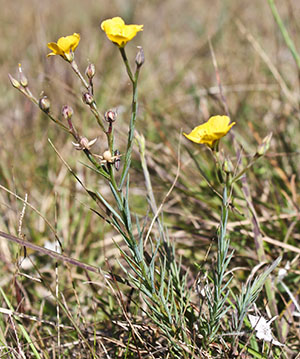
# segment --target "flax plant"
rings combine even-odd
[[[213,116],[208,121],[201,125],[196,127],[188,134],[184,134],[186,138],[195,143],[200,144],[204,144],[210,149],[216,165],[216,176],[223,188],[221,199],[221,217],[218,231],[216,260],[211,271],[205,274],[204,278],[209,277],[199,292],[202,299],[200,315],[198,321],[198,326],[201,337],[202,344],[205,348],[211,343],[215,341],[220,332],[220,328],[228,319],[226,315],[230,310],[234,319],[230,326],[236,334],[232,343],[231,353],[235,353],[239,342],[239,336],[247,314],[255,303],[267,280],[269,275],[279,263],[281,259],[280,257],[268,268],[259,276],[252,281],[249,279],[246,284],[242,285],[239,295],[237,296],[233,293],[230,287],[233,277],[229,270],[230,263],[233,256],[234,252],[230,250],[230,238],[227,233],[227,226],[229,210],[232,200],[233,187],[240,180],[259,158],[263,156],[268,150],[272,136],[271,133],[263,139],[262,143],[248,164],[237,173],[234,172],[233,164],[229,158],[224,156],[219,150],[219,145],[220,139],[226,135],[235,124],[235,122],[230,123],[229,116]],[[201,175],[203,175],[201,168],[191,153],[190,154],[200,171]]]
[[[120,17],[102,21],[101,27],[110,41],[114,43],[119,51],[132,87],[131,115],[128,127],[127,145],[124,153],[120,153],[114,146],[115,141],[114,129],[116,125],[117,113],[113,110],[108,110],[102,116],[95,99],[93,81],[95,74],[95,67],[92,63],[88,65],[84,76],[81,72],[75,58],[75,52],[80,40],[80,35],[76,33],[70,36],[62,37],[56,42],[49,42],[48,47],[53,51],[47,55],[51,57],[57,55],[67,62],[80,81],[85,90],[82,97],[83,101],[89,108],[101,130],[105,133],[107,142],[107,150],[100,155],[91,150],[97,139],[88,140],[76,127],[75,115],[71,106],[65,105],[62,109],[62,121],[52,114],[50,101],[45,95],[39,99],[34,96],[29,88],[27,79],[22,70],[19,66],[20,81],[9,75],[12,85],[36,105],[57,125],[72,136],[74,140],[73,144],[75,149],[83,152],[91,164],[90,168],[106,181],[114,199],[114,203],[108,202],[101,193],[87,188],[72,169],[68,166],[70,172],[99,207],[101,211],[94,211],[107,221],[122,237],[127,246],[127,250],[118,247],[127,265],[119,263],[127,278],[130,285],[138,290],[147,306],[146,314],[162,331],[170,344],[170,351],[175,358],[190,357],[185,351],[186,345],[192,347],[192,341],[186,333],[193,328],[193,312],[189,304],[190,292],[187,288],[187,273],[183,274],[181,268],[181,262],[176,259],[175,250],[161,221],[153,193],[145,156],[145,146],[140,139],[136,137],[140,150],[142,164],[147,185],[147,190],[151,203],[154,219],[158,226],[158,232],[147,231],[145,227],[136,216],[134,224],[129,202],[130,184],[129,175],[137,116],[138,104],[138,83],[140,71],[145,60],[142,47],[138,47],[135,63],[135,71],[131,68],[125,49],[126,44],[139,32],[143,30],[143,25],[126,25]],[[123,166],[120,175],[116,176],[121,162]],[[137,228],[137,236],[133,231]]]
[[[100,191],[87,188],[74,171],[68,166],[70,172],[99,207],[95,212],[118,232],[126,245],[125,248],[117,245],[122,256],[119,263],[130,285],[142,299],[144,312],[159,329],[167,341],[172,358],[190,358],[200,353],[203,348],[209,353],[211,344],[220,338],[228,311],[235,311],[236,322],[231,326],[240,332],[247,313],[256,300],[268,275],[275,267],[279,260],[275,263],[260,276],[244,285],[239,296],[232,295],[230,286],[233,276],[229,272],[233,253],[230,249],[230,238],[227,233],[227,222],[232,199],[233,186],[266,150],[269,140],[265,140],[265,146],[249,165],[237,174],[233,174],[232,165],[229,159],[222,158],[219,148],[220,139],[226,135],[235,124],[226,116],[213,116],[205,124],[198,126],[189,134],[183,134],[191,141],[208,146],[216,163],[216,170],[222,186],[220,223],[217,234],[218,238],[216,255],[211,271],[207,271],[202,292],[202,304],[195,310],[196,306],[191,300],[192,290],[188,285],[188,271],[182,269],[181,260],[177,258],[174,246],[170,240],[161,215],[162,206],[156,204],[146,160],[146,143],[144,137],[135,131],[135,127],[138,115],[138,85],[140,73],[145,60],[143,49],[139,46],[135,61],[135,69],[131,67],[126,52],[126,45],[143,29],[143,25],[126,25],[119,16],[102,22],[101,28],[119,52],[132,87],[131,114],[128,126],[127,143],[123,154],[115,146],[115,128],[117,124],[117,113],[113,110],[102,112],[96,103],[93,82],[96,71],[94,64],[88,64],[84,75],[75,59],[75,51],[79,46],[80,35],[76,33],[47,44],[51,51],[48,56],[52,57],[58,55],[68,64],[79,79],[84,89],[82,99],[93,115],[101,131],[105,134],[107,149],[101,154],[93,152],[93,146],[97,139],[87,139],[76,127],[76,116],[70,106],[66,105],[62,108],[61,120],[52,115],[50,100],[45,96],[38,99],[30,90],[27,78],[19,65],[19,80],[9,76],[12,85],[43,111],[49,119],[71,135],[75,149],[82,152],[91,163],[87,167],[97,173],[110,189],[113,199],[110,203]],[[130,206],[130,170],[133,147],[136,139],[138,145],[152,219],[149,227],[132,213]]]

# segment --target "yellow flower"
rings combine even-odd
[[[235,125],[235,121],[230,124],[230,118],[227,116],[221,116],[217,115],[219,116],[214,116],[210,118],[207,122],[201,125],[196,127],[188,134],[184,133],[185,137],[194,142],[201,144],[205,144],[212,148],[213,148],[215,143],[229,132],[229,130]]]
[[[109,40],[116,44],[123,49],[127,42],[133,39],[139,31],[143,31],[143,25],[126,25],[122,18],[118,17],[113,17],[115,18],[105,20],[101,24],[101,28],[106,34]]]
[[[59,38],[57,42],[58,43],[52,42],[48,43],[48,48],[53,51],[46,56],[48,56],[59,55],[69,62],[73,60],[74,55],[73,54],[74,51],[78,45],[80,40],[80,35],[76,33],[72,35],[68,36]]]

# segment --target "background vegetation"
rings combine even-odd
[[[44,91],[51,100],[52,111],[58,115],[65,103],[73,107],[76,117],[76,124],[88,138],[99,136],[96,146],[99,152],[105,151],[105,136],[99,132],[96,123],[81,100],[80,83],[63,61],[57,57],[47,58],[47,43],[74,32],[81,33],[81,41],[75,55],[82,72],[90,61],[96,65],[95,92],[98,106],[103,113],[110,108],[118,108],[117,147],[124,151],[130,114],[131,88],[119,54],[100,29],[101,20],[114,16],[121,16],[129,23],[144,24],[144,29],[126,50],[133,64],[137,45],[143,45],[146,61],[142,69],[139,84],[139,112],[136,129],[146,137],[146,156],[157,204],[164,201],[163,220],[187,277],[188,286],[194,294],[200,268],[208,270],[216,257],[216,233],[220,220],[220,200],[204,178],[203,174],[217,192],[222,190],[215,176],[215,164],[208,149],[200,145],[194,145],[181,137],[181,131],[188,132],[213,114],[224,114],[224,105],[221,99],[208,40],[212,43],[226,100],[232,120],[238,124],[233,128],[235,139],[242,145],[245,160],[255,153],[263,138],[272,131],[273,137],[269,152],[247,172],[250,193],[260,226],[268,264],[282,255],[281,268],[289,268],[283,286],[276,285],[276,300],[282,331],[277,339],[287,344],[285,350],[260,355],[295,358],[300,349],[299,317],[290,314],[299,311],[291,296],[299,303],[300,254],[299,195],[299,143],[300,139],[299,92],[299,70],[275,22],[267,1],[186,1],[182,0],[116,1],[37,1],[32,0],[8,2],[0,0],[1,16],[0,69],[0,151],[1,155],[0,168],[0,229],[4,232],[22,236],[31,242],[40,245],[55,243],[55,238],[42,217],[28,206],[22,219],[23,203],[2,187],[27,200],[54,226],[61,241],[65,255],[123,276],[119,263],[122,259],[115,243],[123,247],[122,238],[90,210],[94,205],[77,184],[48,142],[49,137],[70,166],[75,170],[88,186],[99,189],[103,195],[109,196],[108,188],[95,174],[81,164],[86,161],[82,154],[74,151],[70,137],[47,119],[38,109],[11,87],[7,74],[15,75],[20,62],[32,89],[37,95]],[[9,308],[8,301],[14,310],[25,315],[17,318],[6,313],[0,314],[1,354],[21,357],[20,346],[28,358],[35,355],[20,329],[21,324],[43,358],[54,358],[59,347],[61,357],[92,357],[78,333],[83,331],[97,351],[97,357],[126,358],[167,357],[164,340],[156,327],[144,318],[138,293],[129,291],[126,285],[118,287],[114,281],[110,283],[97,274],[87,273],[76,267],[22,248],[0,238],[0,307]],[[236,186],[229,218],[228,229],[234,254],[231,264],[234,291],[260,261],[255,246],[251,212],[240,188]],[[143,174],[136,146],[131,171],[131,210],[141,218],[149,215]],[[299,50],[300,3],[292,0],[278,1],[278,10]],[[226,345],[213,344],[194,357],[226,357]],[[56,288],[66,309],[59,320],[62,326],[57,330]],[[257,304],[262,316],[271,318],[264,290]],[[222,146],[236,162],[232,137],[228,136],[222,140]],[[171,194],[165,197],[176,176],[180,141],[180,175]],[[138,344],[133,338],[130,323],[135,326],[146,344]],[[256,353],[264,353],[259,340]],[[190,155],[198,161],[202,175]],[[256,356],[246,351],[242,355],[249,357]],[[32,321],[27,315],[41,319]]]

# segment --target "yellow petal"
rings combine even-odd
[[[122,18],[118,17],[113,17],[115,18],[105,20],[101,24],[101,28],[106,34],[110,41],[111,41],[115,43],[120,47],[124,47],[128,41],[132,40],[136,35],[137,33],[138,32],[143,30],[143,25],[126,25]]]
[[[72,35],[68,36],[59,38],[57,42],[58,47],[65,53],[71,52],[70,51],[70,50],[74,51],[78,45],[78,44],[80,40],[80,35],[76,33],[75,33]]]
[[[136,36],[137,32],[142,31],[143,31],[143,25],[126,25],[123,30],[122,36],[123,35],[126,39],[127,37],[127,41],[129,41]]]
[[[48,43],[48,47],[53,51],[46,56],[60,55],[63,56],[66,60],[70,61],[72,57],[70,53],[71,51],[74,52],[74,51],[78,45],[80,40],[80,35],[76,33],[72,35],[68,36],[59,38],[57,42],[57,43],[52,42]]]
[[[73,36],[73,42],[71,48],[73,52],[77,47],[79,43],[80,39],[80,34],[77,33],[73,33],[72,38]]]
[[[120,27],[125,25],[125,24],[124,20],[120,17],[113,17],[115,18],[104,20],[101,24],[101,29],[106,32],[106,31],[110,32],[117,31],[116,29],[120,28]]]
[[[234,122],[230,124],[230,118],[227,116],[212,116],[208,121],[201,125],[196,127],[192,130],[190,134],[184,134],[188,139],[196,143],[206,144],[210,147],[213,147],[214,143],[220,139],[228,133],[231,128],[236,124]]]
[[[209,126],[209,130],[210,132],[215,134],[215,136],[219,136],[222,137],[228,133],[228,132],[232,127],[236,123],[233,123],[229,125],[230,121],[230,118],[227,116],[214,116],[210,118],[207,123]]]
[[[51,43],[47,43],[49,44],[47,45],[50,50],[52,50],[52,53],[51,53],[46,56],[55,55],[63,55],[63,53],[61,49],[60,49],[56,43],[52,42]]]

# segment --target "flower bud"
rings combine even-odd
[[[8,74],[10,82],[11,82],[12,86],[18,89],[22,86],[21,85],[19,81],[18,81],[9,74]]]
[[[106,121],[111,123],[115,121],[117,117],[117,112],[113,110],[110,110],[106,111],[106,112],[104,116]]]
[[[257,150],[257,155],[259,156],[263,156],[268,150],[269,149],[272,136],[273,135],[272,132],[264,138],[262,142],[259,146]]]
[[[84,103],[90,105],[94,102],[94,98],[93,97],[90,93],[87,92],[83,94],[82,98]]]
[[[140,46],[138,46],[138,50],[135,60],[135,62],[138,68],[140,67],[144,64],[145,60],[144,52],[142,47]]]
[[[223,164],[223,171],[228,174],[235,172],[234,171],[234,167],[232,162],[229,158],[225,158]]]
[[[84,148],[87,148],[89,145],[89,141],[86,137],[82,137],[80,140],[79,144]]]
[[[21,85],[25,88],[28,86],[28,80],[27,78],[22,71],[21,64],[19,64],[19,77]]]
[[[47,113],[49,112],[50,108],[50,100],[46,97],[48,96],[43,96],[43,97],[39,99],[39,105],[40,109]]]
[[[106,150],[103,154],[103,159],[108,162],[111,162],[112,158],[112,155],[110,151],[108,150]]]
[[[120,167],[120,152],[119,150],[115,150],[114,152],[114,156],[116,157],[114,164],[116,170],[119,171]]]
[[[85,73],[86,75],[90,80],[94,77],[95,73],[95,65],[91,63],[87,66]]]
[[[66,105],[64,107],[63,105],[62,111],[62,115],[65,120],[67,120],[71,119],[71,118],[73,114],[73,110],[70,106]]]

